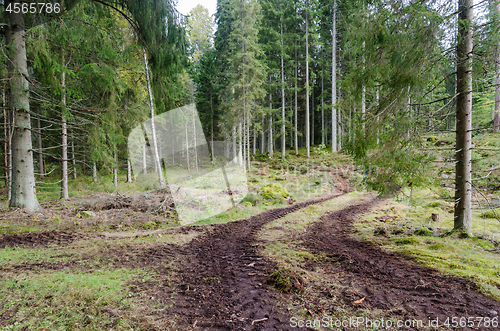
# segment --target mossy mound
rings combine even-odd
[[[498,209],[493,209],[485,211],[482,215],[483,217],[488,218],[500,218],[500,208],[496,208]]]
[[[289,197],[290,195],[285,188],[284,189],[281,185],[274,183],[272,183],[262,187],[260,195],[265,199],[272,200],[276,200]]]

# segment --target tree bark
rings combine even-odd
[[[500,42],[497,46],[496,69],[496,85],[495,106],[495,110],[493,119],[494,123],[493,122],[494,132],[499,132],[500,130]],[[500,0],[497,1],[496,9],[498,17],[500,18]]]
[[[297,39],[295,39],[295,62],[296,60],[295,67],[295,92],[294,90],[295,98],[294,120],[294,136],[295,154],[298,155],[298,68],[297,47]]]
[[[332,117],[332,121],[331,125],[332,125],[331,141],[332,141],[331,145],[331,149],[332,153],[337,152],[337,125],[336,94],[336,50],[336,0],[334,0],[333,8],[332,27],[332,114],[331,112]]]
[[[114,156],[113,174],[113,182],[116,189],[118,185],[118,157],[117,152],[115,147],[113,154]]]
[[[131,163],[129,158],[127,158],[127,183],[132,183],[133,181],[132,176]]]
[[[281,73],[281,79],[282,87],[281,85],[282,107],[282,116],[281,137],[281,141],[282,157],[284,160],[285,156],[286,140],[285,141],[286,135],[285,137],[286,132],[285,121],[285,94],[284,71],[284,59],[283,32],[283,14],[281,17]]]
[[[8,188],[9,196],[10,201],[10,175],[9,171],[10,167],[9,157],[11,153],[10,146],[10,111],[7,111],[6,98],[6,88],[4,84],[2,91],[2,104],[4,120],[4,156],[5,172],[4,170],[5,176],[5,187]]]
[[[12,161],[12,195],[10,201],[10,206],[13,207],[23,208],[30,212],[38,210],[40,206],[37,200],[32,150],[31,127],[29,108],[29,81],[26,52],[26,46],[25,23],[22,13],[5,12],[8,24],[6,34],[6,48],[9,52],[10,91],[9,106],[13,110]],[[7,6],[11,3],[20,3],[20,1],[15,1],[7,0],[3,6]]]
[[[146,152],[147,148],[147,144],[143,144],[142,162],[143,164],[142,170],[143,174],[147,174],[147,156]]]
[[[43,150],[43,145],[41,129],[41,123],[40,114],[38,114],[37,118],[37,122],[38,134],[37,132],[38,148],[39,168],[39,174],[40,179],[44,179],[45,173],[44,163]]]
[[[97,168],[95,160],[93,163],[92,172],[92,176],[94,184],[96,181],[97,183]]]
[[[273,127],[272,108],[272,100],[271,91],[269,94],[269,107],[271,111],[269,115],[269,121],[268,126],[269,124],[268,143],[268,149],[269,157],[273,158]],[[269,82],[271,82],[271,78],[269,76]]]
[[[62,151],[61,155],[62,159],[61,174],[62,179],[61,184],[61,199],[69,199],[68,178],[68,146],[67,121],[65,116],[66,106],[66,95],[65,91],[66,87],[66,77],[64,69],[65,68],[65,64],[64,49],[62,52],[62,65],[63,69],[61,81],[62,92],[61,111],[61,118],[62,140]]]
[[[155,113],[154,108],[153,97],[151,87],[149,74],[148,63],[145,50],[143,48],[143,53],[145,68],[147,85],[149,97],[149,103],[151,115],[151,127],[152,133],[153,151],[155,166],[157,170],[160,187],[163,189],[167,187],[166,183],[164,179],[163,172],[160,162],[158,151],[156,132],[155,125]]]
[[[324,145],[325,145],[325,127],[324,108],[324,69],[322,65],[322,71],[321,90],[321,144]]]
[[[74,135],[72,132],[71,137],[71,148],[72,156],[73,174],[73,178],[76,179],[77,177],[76,161],[75,152],[74,139]]]
[[[471,144],[472,116],[472,59],[473,39],[472,30],[473,8],[472,10],[473,0],[459,0],[459,15],[457,55],[457,110],[456,147],[455,211],[454,214],[454,228],[462,230],[470,233],[472,220],[471,209]]]
[[[306,79],[306,108],[305,120],[306,132],[306,143],[307,157],[310,157],[310,126],[309,95],[309,55],[308,32],[308,1],[306,0],[306,32],[305,30],[306,36]]]

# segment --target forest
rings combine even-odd
[[[338,300],[345,318],[367,307],[372,318],[435,317],[446,324],[446,316],[482,316],[490,321],[486,328],[494,326],[500,299],[499,254],[500,188],[500,1],[490,0],[429,1],[425,0],[218,0],[215,16],[200,4],[183,16],[174,0],[0,0],[0,155],[0,291],[12,301],[0,301],[0,327],[56,329],[178,329],[255,327],[293,329],[288,318],[302,318],[310,328],[318,318],[332,312],[325,302],[319,309],[314,291],[326,293],[321,300]],[[257,303],[234,312],[250,287],[260,288],[266,282],[272,284],[273,290],[293,297],[259,308]],[[404,295],[430,309],[428,285],[454,294],[436,310],[411,309],[401,303],[398,311],[388,310],[388,302]],[[423,264],[415,279],[410,267],[382,250],[352,247],[345,231],[354,231],[357,239],[388,247]],[[36,268],[48,273],[50,263],[71,288],[67,294],[59,288],[48,290],[33,273]],[[373,292],[324,283],[337,270],[347,270],[358,283],[374,287]],[[11,276],[23,277],[22,268],[30,275],[22,280],[40,289],[37,295],[19,288],[8,296]],[[229,273],[220,258],[246,254],[243,267]],[[62,302],[46,302],[47,291],[71,296],[71,306],[64,312]],[[42,315],[32,319],[26,306],[31,294],[43,309]],[[478,293],[466,285],[424,268],[435,268],[474,283]],[[463,302],[458,297],[476,302],[466,314],[454,309]],[[130,293],[129,311],[115,297],[115,292]],[[83,272],[90,279],[84,285],[65,277]],[[165,256],[177,256],[169,267],[153,259]],[[204,310],[178,303],[193,299],[203,303]],[[77,313],[83,299],[102,308],[88,307]],[[485,265],[476,271],[467,261],[476,259]],[[79,269],[86,265],[102,274],[90,275]],[[309,274],[309,264],[321,269],[321,276]],[[384,286],[398,289],[390,296],[382,295]],[[345,258],[361,260],[352,271]],[[173,275],[162,288],[159,274]],[[390,265],[391,281],[384,276],[384,263]],[[73,288],[88,285],[88,297]],[[247,279],[242,286],[232,284],[239,276]],[[37,250],[38,257],[31,261],[29,247]],[[225,223],[211,231],[202,225]],[[91,278],[110,287],[93,287]],[[290,303],[299,299],[303,314]],[[343,235],[335,243],[327,234]],[[249,269],[261,259],[261,270]],[[380,276],[371,276],[370,267],[380,271]],[[327,262],[335,255],[338,266]],[[204,267],[202,277],[193,271]],[[217,241],[227,235],[227,244]],[[262,293],[270,302],[276,298]],[[276,307],[288,306],[288,313]]]

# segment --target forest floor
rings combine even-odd
[[[291,205],[268,203],[252,193],[242,205],[219,216],[193,225],[177,226],[162,192],[137,193],[126,196],[115,192],[64,202],[48,203],[41,213],[23,216],[19,210],[1,210],[3,233],[0,237],[0,330],[276,330],[311,329],[358,330],[403,329],[396,324],[405,322],[408,330],[432,330],[455,329],[465,324],[464,330],[496,329],[500,310],[500,260],[497,240],[500,230],[488,222],[488,231],[473,238],[459,238],[443,235],[449,228],[446,203],[435,204],[435,196],[426,192],[415,196],[432,203],[424,212],[394,199],[374,199],[369,194],[350,191],[359,184],[359,175],[342,160],[337,163],[325,164],[326,155],[316,166],[308,166],[307,173],[299,173],[300,180],[288,188],[298,202]],[[293,182],[294,173],[275,169],[266,162],[259,165],[249,176],[251,193],[269,182]],[[439,210],[443,218],[439,224],[430,224],[426,216]]]

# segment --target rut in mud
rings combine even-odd
[[[30,247],[45,246],[54,244],[64,246],[62,245],[67,245],[75,241],[89,238],[90,236],[85,234],[79,233],[74,233],[59,231],[47,231],[45,232],[38,232],[19,234],[15,234],[5,235],[0,237],[0,249],[4,248],[8,246],[13,247],[19,246],[20,247]]]
[[[264,259],[255,251],[259,248],[254,245],[255,234],[267,223],[303,208],[329,200],[334,197],[329,197],[297,204],[289,207],[270,210],[245,220],[214,226],[212,231],[194,240],[182,250],[185,254],[180,258],[181,280],[177,288],[183,294],[177,296],[172,308],[164,313],[180,315],[187,325],[180,325],[179,330],[192,327],[213,330],[293,330],[289,325],[290,316],[279,310],[275,300],[265,284],[274,266],[271,262]]]
[[[344,284],[352,288],[357,295],[353,296],[353,292],[341,294],[345,302],[351,302],[367,296],[361,305],[378,308],[386,312],[391,311],[398,315],[408,318],[420,319],[425,322],[431,319],[439,318],[440,323],[444,322],[448,317],[497,317],[500,312],[500,303],[477,292],[474,284],[461,278],[441,274],[437,270],[420,267],[413,262],[398,255],[383,251],[373,243],[357,241],[351,237],[352,231],[351,223],[370,207],[371,203],[360,205],[356,205],[324,215],[320,221],[311,226],[303,237],[303,245],[314,252],[324,252],[328,256],[334,259],[333,272],[338,275],[342,275],[342,280]]]

